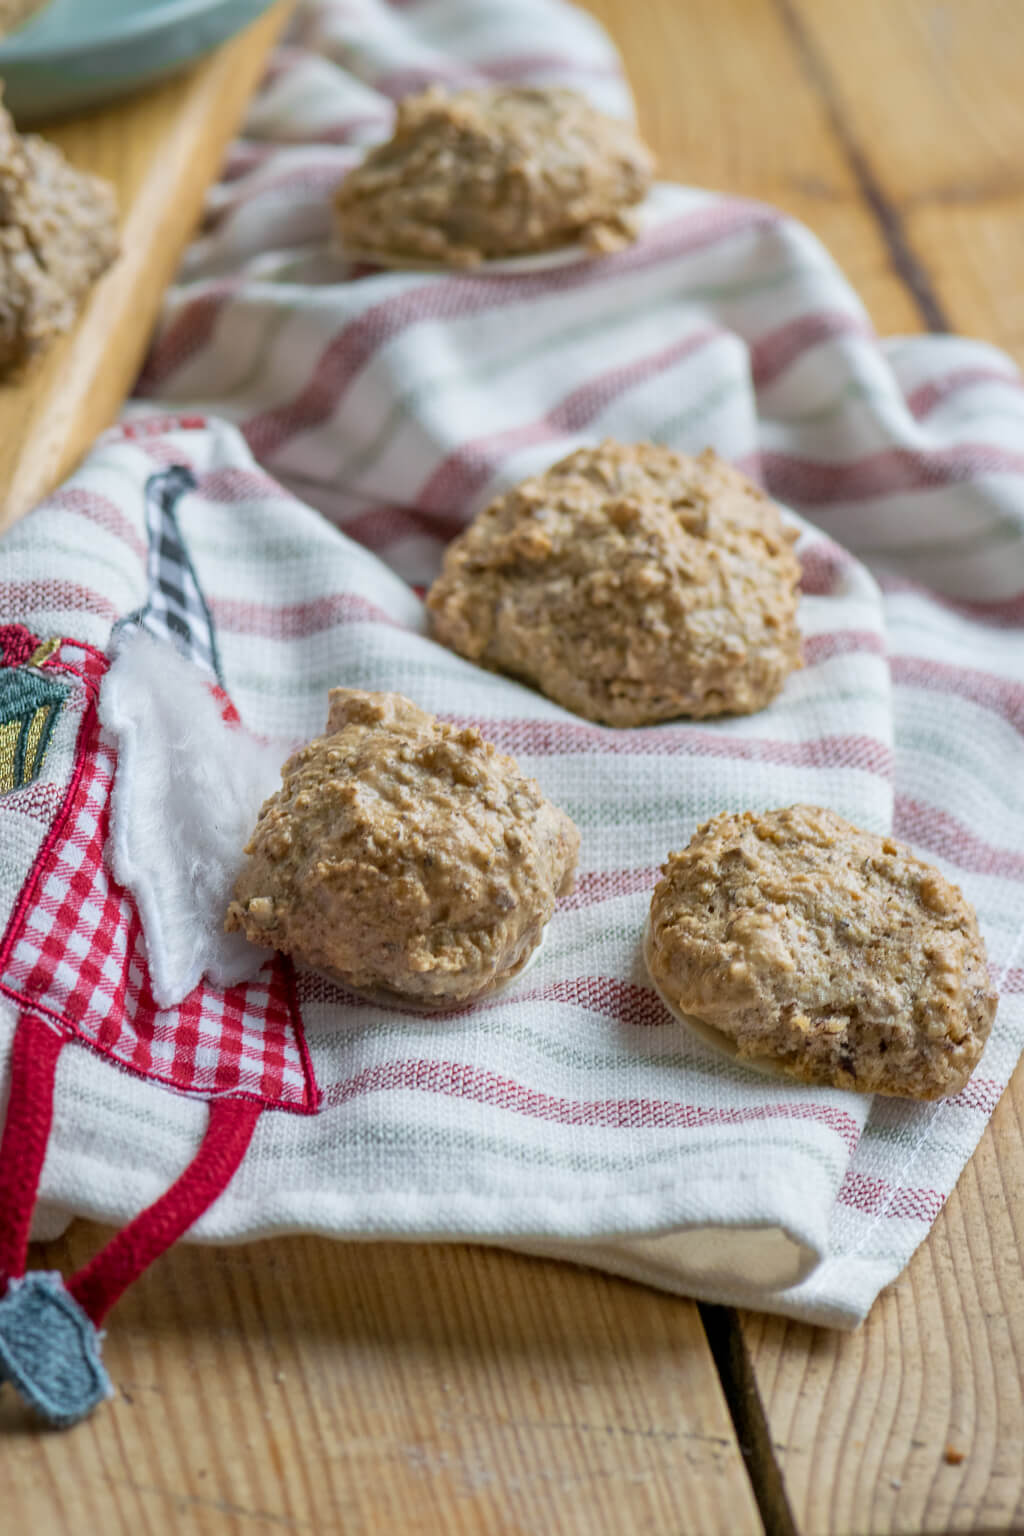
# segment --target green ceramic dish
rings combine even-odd
[[[0,75],[5,83],[5,100],[19,125],[73,113],[105,102],[175,73],[223,42],[268,9],[273,0],[53,0],[21,28],[0,41]]]

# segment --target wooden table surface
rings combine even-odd
[[[1018,1072],[966,1174],[910,1267],[853,1337],[687,1303],[590,1272],[481,1249],[350,1245],[300,1238],[231,1249],[182,1247],[162,1261],[114,1311],[105,1354],[118,1397],[67,1435],[39,1433],[5,1393],[0,1400],[0,1523],[13,1533],[314,1532],[516,1532],[579,1536],[690,1532],[881,1533],[1024,1530],[1024,1077]],[[825,240],[863,297],[880,333],[956,328],[1024,354],[1024,111],[1021,104],[1024,4],[1008,0],[589,0],[620,45],[664,175],[771,200],[804,220]],[[66,1271],[98,1245],[100,1232],[80,1225],[42,1257]]]

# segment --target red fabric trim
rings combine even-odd
[[[83,782],[93,786],[99,763],[96,693],[108,659],[85,642],[65,641],[55,670],[66,674],[81,665],[80,679],[88,700],[80,728],[73,775],[57,814],[19,896],[0,946],[0,992],[13,998],[21,1008],[52,1017],[60,1027],[69,1027],[84,1044],[146,1080],[205,1097],[231,1092],[295,1113],[316,1114],[321,1100],[304,1034],[290,963],[284,957],[274,960],[269,978],[222,992],[223,1011],[219,1013],[206,983],[167,1018],[157,1010],[146,982],[129,985],[127,967],[121,987],[124,1017],[108,1007],[102,1020],[91,1006],[92,982],[88,976],[72,989],[50,989],[55,967],[65,954],[68,935],[79,922],[84,880],[61,873],[66,894],[56,923],[51,912],[42,912],[44,881],[72,846],[77,852],[70,862],[79,867],[82,847],[76,822],[85,793]],[[88,965],[92,978],[109,953],[109,946],[123,936],[130,955],[137,951],[142,927],[133,903],[100,867],[108,808],[104,791],[100,825],[90,825],[87,862],[95,874],[93,895],[104,899],[101,929],[88,933]],[[28,939],[40,950],[33,970],[12,973],[13,956]],[[200,1081],[194,1077],[197,1047],[218,1052],[216,1072]],[[168,1057],[167,1044],[172,1033],[175,1041],[173,1059]],[[109,1003],[109,976],[99,987]],[[215,691],[228,709],[233,707],[219,689]],[[73,646],[78,650],[74,660],[65,659]]]
[[[74,670],[70,663],[62,660],[61,653],[63,646],[67,645],[87,653],[101,668],[103,672],[110,666],[109,658],[103,650],[86,641],[70,636],[62,636],[61,645],[47,660],[43,665],[63,666],[68,670]]]
[[[0,973],[6,966],[17,934],[34,900],[36,890],[54,847],[63,834],[68,813],[74,801],[86,764],[86,756],[76,744],[76,761],[63,802],[38,853],[13,910],[0,947]],[[92,725],[98,709],[95,700],[90,697],[79,731],[78,744]],[[24,1003],[30,999],[18,998]]]
[[[103,678],[110,665],[109,658],[100,650],[86,642],[63,637],[60,645],[42,664],[41,670],[49,669],[77,678],[84,686],[90,699],[96,699]],[[64,655],[65,647],[82,652],[84,659],[77,664]]]
[[[161,436],[169,432],[179,430],[204,430],[208,424],[207,419],[198,415],[183,414],[173,415],[155,415],[143,418],[134,423],[124,424],[111,429],[113,433],[118,433],[127,440],[140,441],[153,436]]]
[[[323,1106],[323,1096],[316,1081],[298,1006],[296,977],[288,957],[282,954],[281,959],[287,972],[286,988],[289,1000],[290,1020],[295,1031],[296,1049],[301,1061],[306,1087],[306,1096],[300,1101],[288,1102],[244,1088],[229,1090],[234,1097],[246,1099],[259,1107],[286,1113],[308,1116],[318,1114]],[[162,1073],[154,1068],[139,1068],[100,1046],[80,1033],[77,1026],[56,1009],[1,981],[0,994],[7,997],[20,1008],[30,1009],[41,1017],[49,1018],[58,1030],[70,1031],[67,1036],[104,1059],[111,1061],[121,1070],[141,1081],[158,1084],[174,1092],[193,1098],[197,1096],[192,1090],[180,1088],[171,1072]],[[198,1097],[209,1103],[209,1095],[199,1092]]]
[[[1,986],[13,988],[28,1009],[55,1011],[89,1047],[171,1087],[208,1099],[239,1091],[313,1113],[317,1094],[298,1046],[300,1022],[293,1014],[286,962],[275,956],[253,980],[220,990],[204,980],[177,1006],[161,1011],[151,992],[141,920],[130,895],[111,879],[104,857],[115,763],[109,745],[98,742],[86,751],[86,769],[61,839],[47,863],[31,908],[4,957]]]
[[[58,1057],[68,1037],[31,1013],[22,1013],[15,1031],[11,1054],[9,1099],[0,1148],[0,1295],[6,1290],[8,1281],[25,1273],[28,1240],[34,1206],[52,1122],[54,1087]]]
[[[97,1327],[125,1290],[203,1214],[227,1188],[247,1150],[262,1108],[248,1099],[227,1098],[211,1102],[209,1124],[196,1156],[171,1188],[118,1234],[98,1255],[68,1280],[65,1286]]]
[[[234,703],[225,691],[219,686],[215,684],[210,684],[210,690],[219,705],[222,719],[229,724],[241,724],[241,717]]]
[[[308,1046],[304,1022],[298,994],[298,978],[295,966],[290,956],[282,954],[281,959],[283,964],[289,1009],[297,1047],[307,1088],[306,1099],[300,1111],[312,1115],[319,1114],[324,1105],[324,1097],[316,1078],[312,1059]],[[268,1107],[287,1110],[293,1107],[275,1102]]]

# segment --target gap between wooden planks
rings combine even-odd
[[[1024,244],[1024,125],[1019,80],[1024,51],[1024,7],[1011,0],[743,0],[587,0],[621,47],[648,137],[660,154],[663,175],[772,201],[815,229],[857,288],[881,334],[951,328],[995,343],[1024,360],[1024,287],[1019,276]],[[784,1532],[790,1517],[807,1536],[1024,1530],[1024,1067],[1015,1076],[959,1185],[905,1274],[880,1298],[862,1330],[851,1337],[752,1314],[705,1313],[727,1342],[718,1356],[768,1530]]]
[[[293,0],[280,0],[264,16],[185,75],[125,101],[42,130],[79,167],[106,177],[117,186],[121,208],[122,255],[93,291],[78,324],[16,378],[0,384],[0,531],[28,510],[67,475],[103,429],[113,421],[138,372],[162,298],[197,221],[204,196],[262,72],[266,57],[293,7]]]
[[[309,1236],[229,1248],[178,1245],[130,1290],[112,1315],[104,1353],[117,1397],[66,1435],[41,1432],[10,1394],[0,1394],[0,1482],[5,1530],[52,1536],[289,1531],[352,1536],[488,1536],[630,1536],[634,1533],[753,1536],[762,1529],[695,1305],[570,1265],[468,1247],[340,1243]],[[99,1248],[104,1232],[77,1222],[68,1237],[33,1257],[66,1273]]]

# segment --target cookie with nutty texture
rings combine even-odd
[[[336,226],[343,249],[369,256],[471,267],[485,259],[543,252],[582,241],[596,253],[614,250],[636,237],[628,209],[646,196],[653,172],[653,157],[629,124],[607,116],[571,89],[499,86],[448,93],[435,87],[400,102],[392,139],[370,151],[363,163],[348,174],[335,197]]]
[[[741,1058],[769,1059],[787,1074],[807,1083],[928,1100],[956,1093],[966,1084],[990,1033],[997,1006],[975,913],[958,888],[900,843],[859,830],[834,812],[807,804],[774,811],[720,814],[700,827],[685,851],[670,855],[652,899],[647,954],[652,978],[670,1004],[733,1040]]]
[[[708,448],[696,459],[651,443],[605,443],[581,449],[493,500],[450,546],[426,601],[438,640],[481,665],[518,677],[579,716],[611,726],[634,727],[685,715],[694,718],[755,711],[770,703],[801,659],[796,613],[800,568],[791,546],[797,535],[762,491]]]
[[[18,135],[9,114],[0,106],[0,373],[10,370],[71,325],[91,285],[118,255],[117,200],[112,187],[98,177],[76,170],[56,147],[40,137]]]
[[[297,751],[282,768],[282,787],[263,805],[224,925],[258,944],[279,949],[357,989],[419,1007],[451,1007],[479,998],[518,973],[538,944],[558,898],[572,889],[580,838],[574,823],[477,730],[443,724],[399,694],[333,689],[326,734]]]

